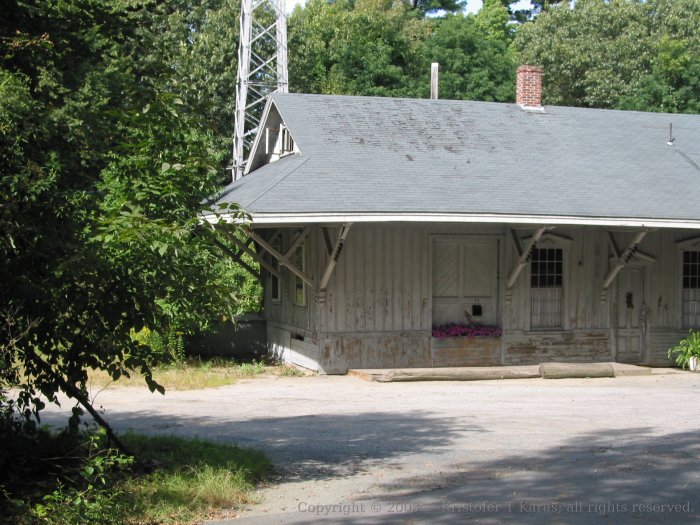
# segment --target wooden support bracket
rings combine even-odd
[[[346,223],[341,228],[338,237],[335,242],[327,263],[326,267],[321,279],[319,288],[324,294],[335,266],[339,258],[343,248],[345,240],[352,225],[352,223]]]
[[[327,227],[322,227],[322,231],[326,249],[326,252],[327,256],[330,256],[332,252],[333,248],[333,244],[331,240],[329,232]]]
[[[516,253],[518,257],[521,257],[523,252],[521,243],[516,231],[513,229],[509,229],[510,234],[514,247]]]
[[[529,238],[528,242],[520,254],[515,267],[509,276],[507,283],[507,289],[512,289],[520,274],[527,264],[531,254],[532,250],[536,247],[537,243],[542,236],[550,227],[545,226],[537,229],[533,236]]]
[[[284,257],[289,258],[293,256],[294,252],[303,242],[310,233],[313,228],[309,225],[304,228],[297,236],[291,244],[287,251],[285,252]]]
[[[638,246],[644,238],[648,232],[645,230],[637,233],[624,251],[619,256],[615,265],[611,268],[603,282],[603,295],[600,297],[603,301],[607,299],[607,291],[617,275],[629,262],[634,256]]]
[[[214,238],[213,242],[222,252],[230,257],[234,260],[254,277],[258,280],[262,282],[262,277],[260,273],[255,271],[252,267],[242,260],[241,255],[242,250],[237,253],[230,249],[225,245]]]
[[[260,266],[264,268],[273,275],[279,279],[281,279],[281,275],[278,270],[262,258],[259,254],[255,252],[249,247],[247,242],[244,242],[237,238],[233,234],[230,237],[232,241],[239,249],[253,258]]]
[[[258,243],[262,248],[273,256],[282,265],[286,267],[309,286],[313,289],[314,287],[313,281],[310,276],[298,269],[290,260],[288,256],[279,252],[267,242],[254,232],[250,232],[250,237]],[[301,244],[311,228],[309,225],[295,240],[287,253],[291,255],[298,245]]]

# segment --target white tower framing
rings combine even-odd
[[[240,34],[234,122],[233,163],[233,180],[237,180],[243,175],[251,147],[258,129],[263,109],[268,95],[274,92],[288,92],[287,32],[285,0],[242,0],[240,24]]]

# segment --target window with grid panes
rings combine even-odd
[[[682,283],[682,322],[684,327],[688,328],[700,326],[700,251],[683,251],[683,258]]]
[[[535,248],[532,254],[530,263],[531,275],[531,328],[562,328],[563,312],[563,248]]]

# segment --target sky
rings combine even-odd
[[[466,11],[469,13],[474,13],[478,11],[481,7],[483,3],[482,0],[467,0],[467,7]],[[305,0],[287,0],[287,12],[290,13],[296,5],[304,5]],[[518,8],[530,6],[529,0],[520,0],[514,7]]]

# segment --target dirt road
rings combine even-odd
[[[323,521],[335,523],[551,523],[672,524],[700,522],[700,374],[671,372],[649,376],[608,379],[520,380],[378,384],[350,377],[258,378],[214,390],[168,392],[165,397],[138,388],[111,388],[98,395],[97,402],[117,429],[192,436],[265,450],[275,465],[274,479],[259,491],[260,503],[242,510],[238,523],[305,523]],[[50,407],[44,419],[55,422],[63,415]]]

